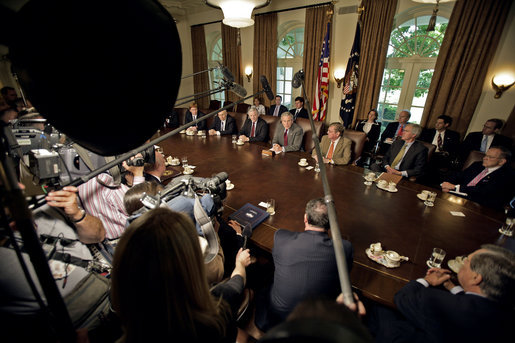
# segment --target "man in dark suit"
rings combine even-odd
[[[235,134],[237,131],[235,119],[232,116],[228,115],[226,110],[221,110],[217,115],[209,131],[209,135],[226,135]]]
[[[301,147],[303,136],[303,132],[302,128],[293,122],[293,118],[290,112],[286,112],[281,115],[281,124],[283,125],[278,125],[272,141],[272,149],[277,153],[282,152],[299,151]]]
[[[282,98],[280,95],[276,95],[275,100],[275,104],[270,107],[270,110],[269,115],[276,116],[282,116],[280,115],[284,112],[288,112],[288,110],[285,106],[281,104],[282,100]]]
[[[417,176],[423,173],[427,160],[428,149],[420,142],[415,140],[421,134],[421,127],[417,124],[409,124],[403,129],[402,138],[393,142],[391,146],[385,155],[380,166],[373,164],[371,168],[375,171],[385,171],[391,174],[401,175],[405,177]]]
[[[489,149],[483,158],[483,162],[476,162],[453,178],[450,179],[451,182],[443,182],[441,186],[444,192],[455,191],[467,194],[466,198],[486,206],[502,209],[514,195],[514,184],[515,176],[513,171],[507,162],[511,159],[511,153],[507,148],[500,146],[494,147]]]
[[[250,108],[248,112],[248,118],[245,122],[239,133],[239,139],[245,142],[269,142],[269,129],[268,124],[264,120],[260,118],[258,113],[255,108]]]
[[[272,253],[275,267],[273,284],[269,295],[262,296],[264,301],[258,302],[255,325],[260,329],[264,331],[286,319],[288,315],[299,302],[309,296],[319,296],[336,297],[340,291],[340,286],[333,243],[327,232],[329,228],[329,220],[327,206],[323,198],[311,199],[307,204],[304,219],[305,228],[303,232],[297,232],[281,229],[276,232],[274,238],[274,247]],[[353,250],[350,242],[343,240],[343,247],[348,267],[352,266]]]
[[[296,97],[295,100],[295,108],[294,108],[289,111],[293,116],[294,122],[298,118],[304,118],[309,119],[307,110],[304,107],[304,98],[302,97]]]
[[[383,132],[381,136],[381,142],[391,143],[396,137],[401,137],[403,131],[407,124],[409,120],[411,115],[409,111],[403,109],[399,114],[398,122],[389,123]]]
[[[460,159],[465,162],[471,150],[475,150],[485,152],[492,146],[503,146],[509,149],[512,149],[512,144],[511,139],[500,134],[499,133],[503,125],[503,121],[499,119],[494,118],[486,121],[481,132],[473,132],[469,133],[463,142],[460,147]]]
[[[394,337],[396,342],[501,342],[513,336],[513,324],[515,320],[513,309],[515,305],[513,289],[515,289],[515,254],[506,249],[488,243],[466,257],[458,274],[459,287],[450,281],[451,273],[448,269],[430,268],[424,277],[406,284],[395,296],[395,304],[404,317],[391,322],[384,319],[381,324],[391,336],[376,336],[376,341],[393,341]]]
[[[156,150],[155,151],[155,159],[154,163],[146,163],[144,166],[144,173],[145,181],[155,182],[160,185],[163,186],[161,179],[166,169],[166,162],[163,154]]]
[[[202,117],[206,114],[198,110],[198,106],[196,103],[192,103],[189,109],[186,114],[185,123],[188,123],[198,119]],[[205,130],[207,129],[207,124],[205,120],[204,120],[193,126],[191,126],[186,130],[190,131]]]

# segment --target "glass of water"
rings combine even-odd
[[[187,156],[183,156],[181,159],[182,164],[183,168],[186,168],[188,165],[188,160]]]
[[[425,205],[430,207],[434,206],[434,202],[436,198],[437,194],[436,192],[428,192],[427,198],[425,202],[424,203]]]
[[[509,237],[513,236],[514,226],[514,218],[506,218],[506,222],[503,225],[499,230],[500,233],[504,235]]]
[[[236,143],[237,141],[237,135],[233,134],[232,137],[232,143]]]
[[[433,251],[431,256],[427,262],[427,265],[431,268],[441,268],[441,265],[446,255],[446,253],[443,249],[439,248],[433,248]]]
[[[275,213],[275,199],[268,199],[267,202],[267,207],[266,211],[272,215],[276,214]]]

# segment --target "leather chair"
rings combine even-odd
[[[304,151],[310,153],[314,147],[314,143],[312,135],[310,120],[305,118],[297,118],[296,123],[298,125],[302,128],[304,133],[302,146]],[[323,129],[324,123],[320,121],[315,121],[314,123],[316,136],[320,139]]]
[[[353,164],[360,158],[363,151],[363,148],[365,144],[367,136],[365,132],[348,129],[346,129],[343,134],[343,137],[352,140],[351,152],[352,150],[351,159],[351,163]]]
[[[251,105],[244,103],[238,103],[236,107],[236,112],[243,113],[247,113],[247,112]]]
[[[417,141],[421,143],[428,149],[427,162],[429,162],[430,161],[432,156],[436,149],[436,146],[430,143],[419,140]]]
[[[278,125],[282,125],[280,123],[280,117],[276,117],[268,115],[261,115],[260,117],[268,123],[269,127],[269,138],[270,142],[272,140]]]
[[[220,108],[221,108],[221,101],[217,100],[210,100],[209,110],[216,110]]]
[[[233,102],[231,101],[224,101],[223,106],[224,107],[228,105],[233,104]],[[234,106],[227,108],[227,111],[233,112],[234,110]]]
[[[228,114],[232,116],[235,119],[238,133],[240,131],[244,123],[247,118],[247,114],[246,113],[232,112],[228,112]]]
[[[484,156],[485,156],[485,153],[479,151],[473,150],[469,152],[469,154],[463,165],[462,170],[464,170],[469,167],[469,166],[475,162],[480,161],[482,161]]]
[[[188,110],[188,108],[174,108],[178,116],[179,124],[181,126],[185,124],[185,120],[186,114]]]

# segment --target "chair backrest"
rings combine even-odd
[[[280,117],[276,117],[268,115],[261,115],[260,117],[264,120],[269,124],[269,135],[270,141],[273,139],[277,126],[280,122]]]
[[[174,109],[177,114],[180,126],[185,124],[185,117],[188,110],[188,108],[174,108]]]
[[[224,101],[223,106],[224,107],[233,103],[232,101]],[[229,112],[235,111],[234,110],[234,106],[232,107],[230,107],[226,110]]]
[[[305,152],[310,152],[314,148],[314,144],[311,127],[310,120],[305,118],[297,118],[296,123],[302,128],[304,133],[302,146]],[[324,123],[320,121],[315,121],[314,123],[316,136],[320,139],[323,129]]]
[[[485,153],[476,150],[472,150],[469,154],[463,165],[462,170],[464,170],[469,167],[469,166],[475,162],[480,161],[482,161],[484,156],[485,156]]]
[[[419,140],[417,141],[421,143],[428,149],[427,160],[428,163],[430,161],[432,156],[436,149],[436,145],[434,145],[430,143]]]
[[[365,132],[348,129],[345,129],[343,135],[344,138],[350,139],[352,143],[351,150],[352,151],[351,158],[352,163],[356,162],[360,157],[363,151],[367,136]]]
[[[243,113],[247,113],[248,109],[252,106],[246,103],[238,103],[236,107],[236,112]]]
[[[221,108],[221,101],[217,100],[210,100],[209,110],[216,110],[220,108]]]
[[[232,116],[235,119],[238,133],[240,131],[244,123],[247,118],[247,114],[246,113],[232,112],[228,112],[228,114]]]

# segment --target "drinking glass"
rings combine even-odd
[[[268,205],[266,211],[271,214],[269,215],[274,215],[275,213],[275,199],[268,199],[267,202]]]
[[[431,256],[427,262],[426,262],[429,267],[434,268],[440,268],[443,261],[446,255],[446,253],[443,249],[439,248],[433,248],[433,251]]]
[[[375,173],[370,170],[371,169],[365,168],[364,169],[364,179],[367,180],[363,183],[368,186],[372,185],[372,181],[376,180],[375,179]]]
[[[189,167],[188,166],[188,160],[187,156],[183,156],[181,159],[182,164],[183,168]]]
[[[320,173],[320,168],[318,163],[316,163],[314,170],[314,171],[318,173],[319,171]]]
[[[506,222],[503,225],[499,230],[500,233],[504,235],[509,237],[513,236],[514,226],[514,218],[506,218]]]
[[[236,143],[237,141],[237,135],[232,135],[232,143]]]
[[[425,205],[430,207],[434,206],[434,202],[436,198],[437,193],[435,192],[428,192],[427,194],[427,198],[424,202]]]

